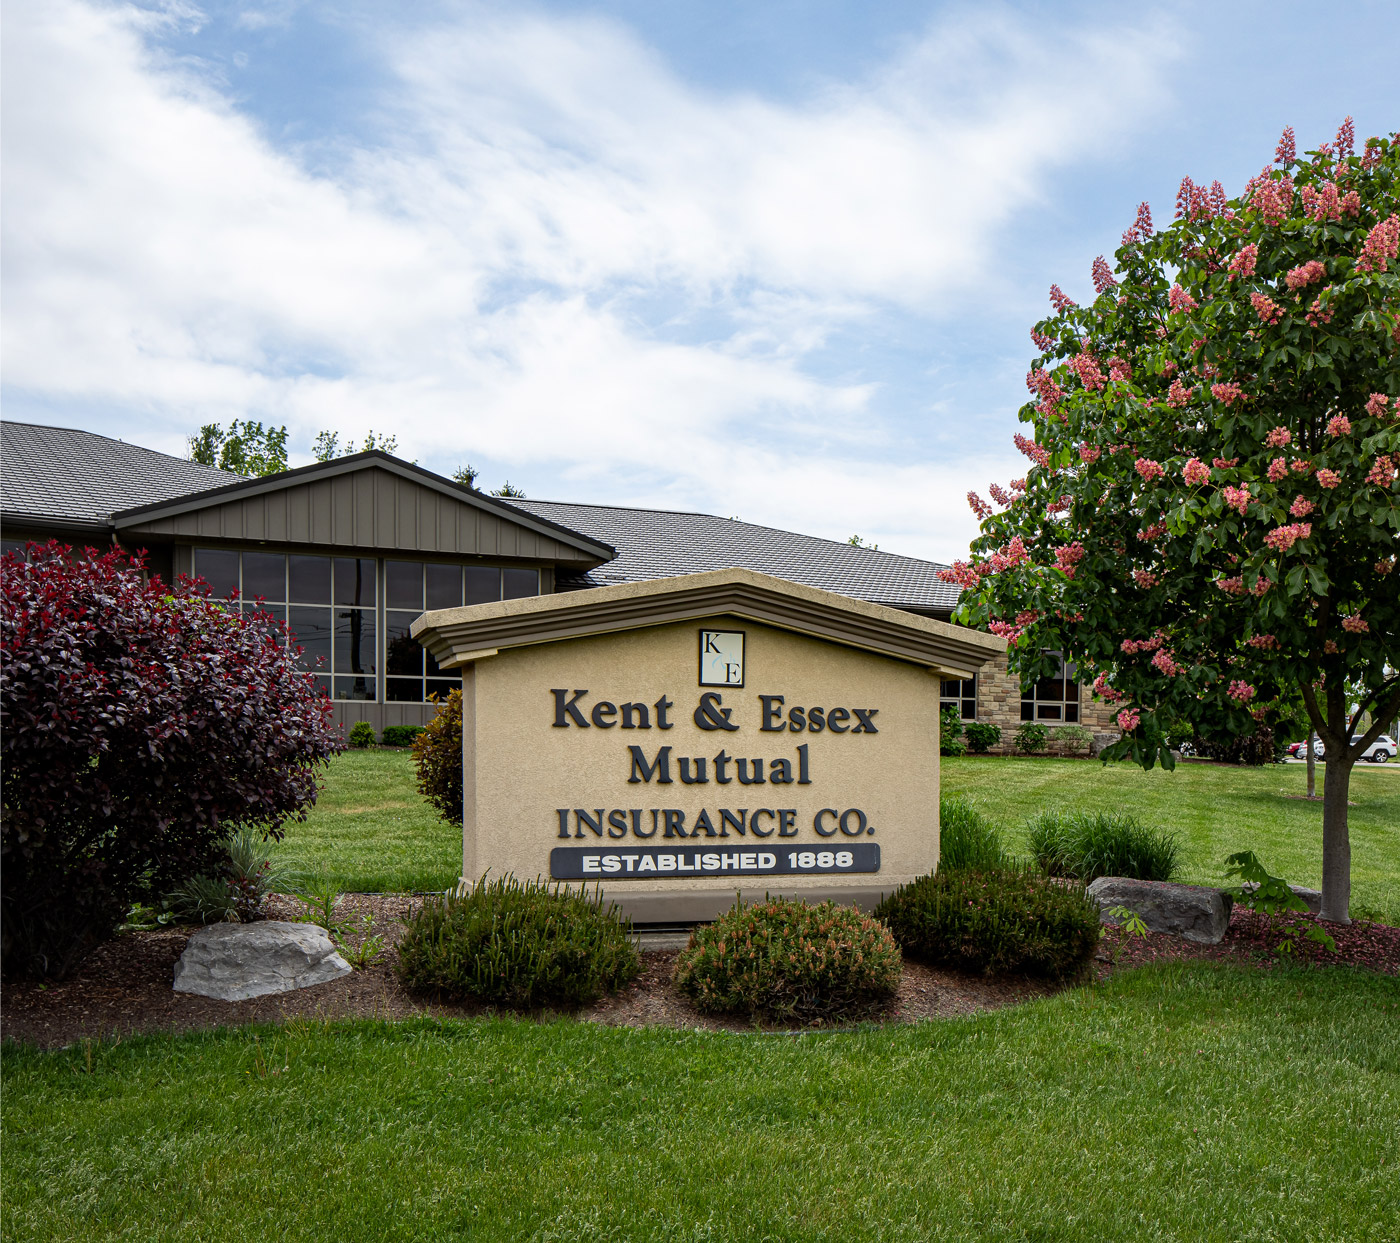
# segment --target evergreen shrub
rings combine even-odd
[[[417,773],[417,788],[443,819],[460,825],[463,816],[462,727],[461,689],[453,689],[444,700],[433,699],[437,704],[437,712],[427,726],[412,741],[413,759]]]
[[[1086,883],[1104,875],[1152,881],[1169,881],[1178,869],[1180,848],[1176,835],[1146,825],[1129,813],[1047,811],[1029,821],[1028,833],[1031,850],[1038,864],[1051,875],[1076,878]]]
[[[374,746],[376,742],[376,734],[372,725],[366,721],[358,721],[351,728],[347,740],[348,745],[353,748],[362,749]]]
[[[1030,870],[971,871],[944,869],[900,888],[876,908],[875,914],[886,922],[906,955],[928,963],[988,974],[1018,974],[1060,979],[1075,975],[1088,963],[1100,939],[1100,911],[1081,885],[1067,885]]]
[[[963,727],[968,749],[977,754],[985,754],[994,746],[1000,743],[1002,735],[1000,727],[994,724],[979,722],[972,722]]]
[[[697,929],[677,960],[674,982],[702,1011],[743,1013],[779,1021],[836,1021],[872,1013],[894,995],[902,972],[901,955],[886,925],[854,909],[828,901],[815,906],[799,901],[772,897],[746,907],[739,903],[713,924]]]
[[[940,869],[951,869],[988,871],[1000,869],[1010,865],[1010,859],[1002,844],[998,831],[976,805],[963,795],[944,796],[940,801]]]
[[[1048,742],[1049,734],[1047,727],[1039,723],[1027,722],[1019,727],[1014,736],[1014,742],[1017,749],[1025,754],[1036,754],[1044,750]]]
[[[540,881],[523,882],[509,876],[494,880],[482,880],[465,895],[449,895],[428,901],[413,917],[398,947],[400,978],[408,988],[457,1000],[469,999],[516,1009],[586,1005],[622,987],[640,973],[640,956],[630,936],[630,924],[599,899]]]
[[[381,742],[383,746],[398,747],[407,747],[411,746],[416,737],[423,732],[423,726],[413,726],[398,725],[394,726],[386,726],[381,733]]]

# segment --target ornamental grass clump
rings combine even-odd
[[[1099,909],[1081,886],[1064,884],[1029,870],[1011,869],[995,871],[942,870],[903,886],[876,908],[875,914],[887,924],[906,955],[926,963],[986,974],[1017,974],[1061,980],[1079,973],[1091,958],[1100,938]]]
[[[943,797],[940,801],[940,869],[991,871],[1008,867],[1011,861],[1003,846],[997,829],[975,804],[964,795]]]
[[[674,982],[702,1011],[740,1013],[781,1022],[839,1021],[870,1015],[893,997],[902,973],[901,955],[887,926],[855,909],[825,902],[815,906],[781,897],[746,906],[740,903],[711,925],[696,930],[676,963]]]
[[[522,882],[509,876],[480,882],[468,893],[429,900],[414,916],[398,946],[400,978],[408,988],[456,1000],[474,1000],[520,1010],[589,1004],[633,980],[640,971],[640,957],[630,935],[630,923],[597,898],[539,881]]]
[[[1179,868],[1180,845],[1176,835],[1144,824],[1133,815],[1121,813],[1046,811],[1029,822],[1029,844],[1039,866],[1054,876],[1074,877],[1087,883],[1103,875],[1153,881],[1169,881]]]

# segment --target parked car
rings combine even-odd
[[[1306,758],[1306,741],[1300,741],[1288,745],[1284,753],[1289,757],[1301,760]]]
[[[1358,758],[1374,763],[1385,763],[1397,757],[1397,744],[1392,737],[1382,734]],[[1317,739],[1314,744],[1314,756],[1319,759],[1325,759],[1325,749],[1321,739]],[[1361,735],[1353,735],[1351,741],[1353,745],[1360,740]]]

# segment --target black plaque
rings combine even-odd
[[[562,880],[650,880],[705,877],[714,878],[875,873],[880,869],[880,846],[875,843],[833,843],[814,846],[789,844],[716,848],[712,846],[648,847],[555,847],[550,853],[550,877]]]

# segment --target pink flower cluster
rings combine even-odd
[[[1199,486],[1208,482],[1210,477],[1209,469],[1199,459],[1192,457],[1185,465],[1183,472],[1183,478],[1188,486]]]
[[[1251,293],[1250,301],[1261,323],[1268,325],[1276,324],[1284,315],[1284,309],[1267,296],[1259,292]]]
[[[1298,290],[1326,277],[1326,266],[1319,260],[1315,259],[1291,269],[1287,274],[1285,280],[1289,289]]]
[[[1049,462],[1049,452],[1038,444],[1028,439],[1019,432],[1013,435],[1013,441],[1019,450],[1034,462],[1043,468],[1047,467]]]
[[[1315,508],[1314,503],[1299,493],[1288,510],[1290,515],[1296,518],[1303,518],[1309,515]]]
[[[1277,527],[1265,535],[1264,540],[1265,544],[1278,551],[1288,551],[1298,540],[1309,538],[1311,533],[1311,523],[1294,523]]]
[[[1058,412],[1059,405],[1064,395],[1063,389],[1050,374],[1042,370],[1033,370],[1027,374],[1026,381],[1028,389],[1040,397],[1039,406],[1042,412],[1048,416]]]
[[[1235,509],[1240,515],[1244,514],[1251,498],[1248,483],[1239,487],[1227,486],[1222,490],[1226,506]]]
[[[1122,245],[1126,247],[1135,244],[1151,235],[1153,228],[1150,207],[1146,201],[1139,204],[1134,224],[1122,236]]]
[[[1119,383],[1129,383],[1132,378],[1131,364],[1126,360],[1115,355],[1109,359],[1109,377],[1111,381]]]
[[[1243,577],[1237,576],[1235,577],[1225,577],[1214,579],[1214,585],[1219,589],[1230,595],[1240,595],[1244,593]]]
[[[1327,489],[1335,489],[1341,483],[1341,476],[1339,472],[1325,468],[1317,470],[1316,477],[1320,485]]]
[[[1137,729],[1140,723],[1140,712],[1135,709],[1124,709],[1117,714],[1117,722],[1124,733],[1130,733]]]
[[[1095,289],[1100,294],[1116,285],[1116,281],[1109,266],[1101,254],[1094,260],[1091,271],[1092,278]]]
[[[1358,614],[1351,614],[1343,617],[1341,621],[1342,629],[1350,633],[1369,633],[1369,623]]]
[[[1232,258],[1228,266],[1230,282],[1240,277],[1248,277],[1253,275],[1256,269],[1258,254],[1258,248],[1256,244],[1250,243],[1240,249]]]
[[[1140,457],[1136,459],[1134,467],[1137,472],[1146,482],[1150,483],[1165,476],[1165,469],[1155,460]]]
[[[1051,303],[1058,313],[1077,305],[1074,301],[1066,296],[1057,284],[1052,284],[1049,295]]]
[[[1322,290],[1306,312],[1306,319],[1309,325],[1316,327],[1330,323],[1334,316],[1336,308],[1333,304],[1323,305],[1323,297],[1331,292],[1334,287],[1330,285]]]
[[[1212,466],[1216,469],[1222,470],[1227,469],[1232,469],[1238,465],[1239,458],[1224,459],[1220,457],[1212,458]]]
[[[1400,214],[1392,213],[1387,219],[1377,224],[1369,233],[1364,244],[1362,253],[1355,264],[1358,271],[1387,271],[1389,261],[1400,257]]]
[[[1270,482],[1279,482],[1287,477],[1288,471],[1286,459],[1281,456],[1273,459],[1270,463],[1267,470],[1267,477]]]
[[[1181,673],[1182,667],[1175,659],[1172,653],[1167,648],[1163,648],[1154,655],[1151,663],[1160,672],[1169,677]]]
[[[1273,634],[1262,634],[1245,639],[1247,645],[1258,649],[1269,650],[1276,650],[1281,646]]]
[[[1167,525],[1165,521],[1158,521],[1139,531],[1136,536],[1140,541],[1147,542],[1155,541],[1167,533]]]
[[[1015,498],[1012,494],[1000,487],[1001,486],[994,482],[989,485],[990,493],[994,501],[1000,506],[1004,508],[1010,505]]]
[[[1092,445],[1087,441],[1080,444],[1078,450],[1081,461],[1087,464],[1091,464],[1095,462],[1100,458],[1102,451],[1100,447]]]
[[[1169,309],[1173,312],[1185,313],[1197,308],[1199,304],[1191,295],[1178,284],[1174,284],[1169,291],[1168,298]]]
[[[1365,406],[1366,413],[1376,418],[1385,418],[1389,400],[1386,394],[1376,392],[1371,394]]]
[[[976,492],[970,490],[967,494],[967,500],[970,507],[979,520],[984,520],[993,514],[992,507],[982,500]]]
[[[1196,185],[1190,176],[1185,176],[1179,189],[1176,202],[1176,213],[1178,218],[1197,219],[1209,219],[1214,215],[1224,214],[1226,200],[1224,189],[1217,180],[1208,191],[1204,186]]]
[[[1254,698],[1257,692],[1255,687],[1241,680],[1233,680],[1228,687],[1227,694],[1239,704],[1244,705]]]
[[[1387,575],[1393,571],[1396,563],[1394,558],[1380,560],[1375,563],[1373,568],[1376,573],[1380,575]]]
[[[1287,165],[1293,163],[1296,159],[1296,141],[1293,126],[1287,126],[1284,130],[1275,152],[1275,163]]]
[[[937,572],[936,577],[945,582],[956,585],[968,590],[974,589],[981,583],[981,576],[968,562],[955,560],[951,567]]]
[[[1390,486],[1396,477],[1396,465],[1388,455],[1380,455],[1373,464],[1366,478],[1366,482],[1384,488]]]
[[[1296,474],[1306,474],[1312,469],[1310,460],[1301,458],[1294,458],[1290,464],[1290,469]]]
[[[1042,353],[1047,352],[1052,348],[1053,343],[1052,339],[1037,329],[1032,328],[1030,335],[1033,343]]]
[[[1339,128],[1335,142],[1336,153],[1341,160],[1351,156],[1354,152],[1355,129],[1352,116],[1347,116]]]
[[[1342,211],[1340,193],[1334,181],[1325,181],[1319,191],[1310,185],[1305,185],[1300,192],[1305,214],[1318,221],[1341,220]]]
[[[1278,225],[1286,218],[1292,206],[1294,192],[1292,178],[1286,174],[1276,178],[1266,169],[1259,177],[1251,181],[1249,188],[1251,205],[1268,224]]]
[[[1168,393],[1167,404],[1175,408],[1182,408],[1191,400],[1192,392],[1183,383],[1180,377],[1173,380]]]
[[[1114,689],[1107,684],[1107,675],[1099,672],[1092,685],[1092,693],[1099,698],[1111,703],[1123,701],[1127,696],[1123,693]]]
[[[1086,555],[1086,551],[1081,542],[1075,541],[1056,550],[1056,565],[1069,578],[1073,578],[1075,574],[1075,568]]]
[[[1330,419],[1326,426],[1327,434],[1336,437],[1350,434],[1352,427],[1350,419],[1343,415],[1337,415]]]
[[[1081,353],[1070,359],[1069,364],[1085,388],[1091,391],[1096,391],[1104,387],[1105,379],[1097,359],[1085,347]]]
[[[1219,382],[1211,385],[1212,394],[1216,400],[1227,406],[1243,399],[1243,392],[1241,387],[1238,383],[1230,382]]]
[[[1136,569],[1132,571],[1132,577],[1138,586],[1144,590],[1149,589],[1154,586],[1160,581],[1157,575],[1149,571],[1141,569]]]
[[[1123,640],[1120,646],[1123,653],[1134,654],[1156,651],[1164,645],[1166,634],[1159,629],[1151,638],[1143,640]]]
[[[1006,548],[996,551],[987,561],[983,571],[984,575],[999,573],[1005,570],[1029,563],[1031,559],[1020,536],[1014,536]]]
[[[1270,448],[1278,448],[1285,447],[1291,443],[1293,438],[1290,429],[1280,425],[1272,429],[1268,434],[1265,440],[1265,445]]]

